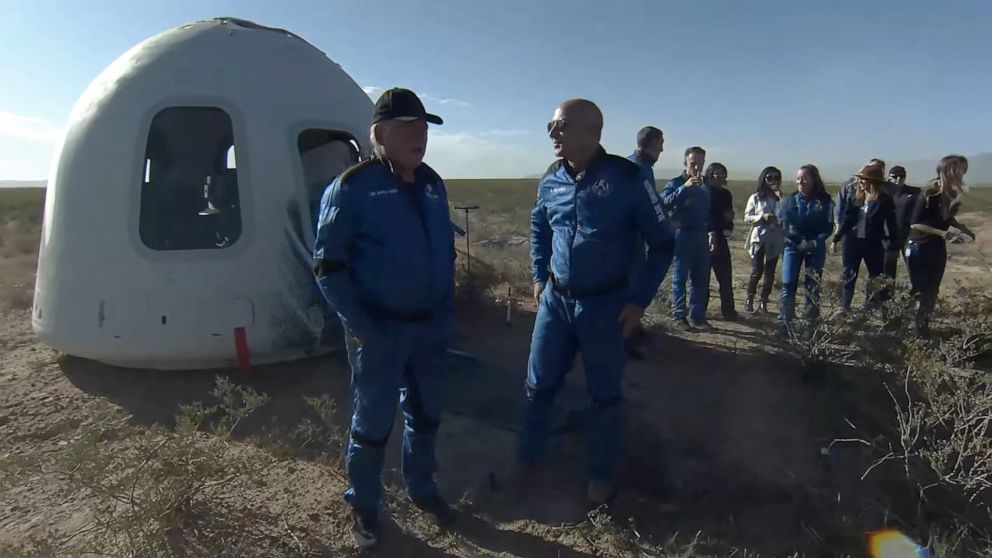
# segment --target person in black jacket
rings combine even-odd
[[[734,214],[732,194],[726,187],[728,172],[723,164],[715,162],[708,166],[704,174],[704,182],[710,186],[711,201],[709,227],[709,247],[711,255],[711,266],[719,286],[722,316],[729,321],[735,321],[738,317],[734,302],[732,279],[732,261],[728,241],[734,227]]]
[[[905,260],[905,256],[902,249],[909,235],[911,214],[914,207],[916,198],[921,192],[920,188],[914,187],[905,183],[907,177],[905,168],[901,166],[893,166],[889,171],[889,180],[885,185],[885,190],[893,199],[895,209],[896,231],[886,247],[883,270],[883,274],[887,278],[888,284],[882,294],[882,300],[888,300],[893,297],[897,273],[898,261],[901,257]]]
[[[916,337],[927,339],[930,335],[930,318],[935,306],[947,259],[946,242],[957,242],[961,235],[948,230],[953,224],[965,191],[964,176],[968,169],[968,159],[959,155],[948,155],[941,160],[937,169],[938,177],[931,180],[916,200],[911,219],[907,250],[907,260],[913,293],[919,304],[916,315]]]
[[[833,238],[834,246],[843,239],[843,260],[842,302],[845,310],[850,310],[862,260],[868,270],[869,280],[866,286],[865,308],[870,308],[880,301],[880,290],[877,281],[884,271],[885,242],[895,243],[899,242],[893,198],[883,191],[884,179],[882,166],[866,164],[854,177],[856,181],[854,192],[843,213],[839,215],[842,219]]]
[[[891,300],[897,275],[897,267],[898,261],[901,256],[908,270],[908,261],[906,253],[902,248],[905,246],[910,233],[911,221],[917,198],[922,192],[921,188],[906,185],[906,170],[900,166],[893,166],[889,172],[889,180],[885,186],[886,192],[893,197],[895,205],[898,242],[890,241],[886,249],[884,269],[883,273],[887,277],[889,284],[883,294],[883,300]],[[950,227],[957,229],[974,241],[976,237],[973,231],[953,217],[950,222]]]

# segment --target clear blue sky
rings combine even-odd
[[[637,128],[649,123],[664,128],[669,143],[658,167],[677,168],[681,150],[692,143],[708,147],[710,158],[748,175],[767,163],[791,169],[809,161],[828,169],[852,167],[877,154],[890,160],[933,159],[952,151],[969,155],[992,150],[992,0],[798,1],[794,0],[648,1],[523,0],[371,1],[271,1],[0,0],[0,179],[46,178],[56,137],[77,97],[100,71],[131,46],[156,33],[190,21],[230,15],[292,30],[324,51],[369,91],[398,84],[418,90],[447,123],[432,134],[427,160],[448,177],[529,175],[541,172],[553,157],[543,129],[558,101],[579,95],[597,101],[605,113],[604,145],[611,151],[629,154]]]

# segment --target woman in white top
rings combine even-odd
[[[759,280],[764,274],[764,281],[757,309],[759,313],[767,314],[767,303],[774,285],[777,263],[782,253],[784,245],[784,235],[776,216],[781,194],[780,190],[782,175],[781,171],[774,167],[767,167],[760,173],[756,191],[748,198],[743,221],[752,227],[746,241],[745,247],[752,259],[751,272],[747,288],[746,311],[755,312],[754,300]]]

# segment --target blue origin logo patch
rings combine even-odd
[[[600,197],[605,197],[609,195],[612,191],[612,187],[606,180],[601,178],[595,182],[591,188],[591,191],[595,194]]]

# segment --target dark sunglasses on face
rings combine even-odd
[[[766,177],[766,181],[769,182],[773,182],[782,180],[780,175],[767,175]]]
[[[564,133],[567,128],[567,121],[563,119],[559,119],[557,120],[553,120],[547,123],[547,130],[550,134],[553,130],[557,130],[560,133]]]

